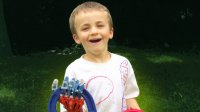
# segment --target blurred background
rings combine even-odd
[[[115,32],[114,37],[110,44],[117,46],[124,46],[132,48],[163,48],[175,50],[178,49],[195,49],[199,48],[200,40],[200,33],[199,29],[200,23],[200,18],[199,7],[197,1],[191,0],[167,0],[163,1],[151,0],[133,0],[118,1],[104,0],[95,0],[107,6],[110,11],[113,18]],[[71,33],[69,29],[68,19],[72,10],[80,3],[87,0],[0,0],[0,11],[1,15],[0,20],[1,25],[0,26],[0,43],[1,41],[0,50],[1,54],[9,53],[9,48],[13,54],[17,55],[21,55],[34,52],[43,51],[51,49],[62,49],[67,47],[71,47],[74,42],[72,39]]]
[[[142,109],[146,112],[200,112],[200,75],[200,30],[200,8],[197,0],[128,0],[121,1],[117,0],[95,0],[107,6],[111,13],[114,23],[114,37],[110,42],[109,51],[122,55],[128,58],[133,66],[134,70],[140,90],[140,95],[137,99]],[[83,52],[82,48],[74,43],[69,28],[68,19],[73,9],[79,4],[87,0],[0,0],[0,109],[1,112],[46,112],[49,99],[52,92],[51,87],[52,82],[56,77],[62,83],[66,67],[73,61],[81,56]]]

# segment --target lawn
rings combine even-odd
[[[150,50],[130,49],[126,48],[112,48],[111,51],[122,55],[127,57],[131,62],[134,68],[139,87],[140,87],[140,95],[137,99],[142,109],[146,112],[195,112],[200,111],[200,81],[199,83],[200,77],[200,52],[166,52],[162,50],[156,50],[158,49]],[[24,56],[16,56],[4,58],[0,58],[0,112],[47,112],[47,107],[48,99],[51,94],[51,86],[53,79],[57,78],[60,82],[59,84],[61,85],[64,75],[65,69],[69,63],[81,55],[76,52],[69,53],[65,55],[49,52],[43,52],[41,53],[37,53],[31,54]]]

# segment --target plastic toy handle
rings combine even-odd
[[[85,101],[87,106],[88,112],[97,112],[95,103],[92,96],[91,95],[86,89],[83,89],[82,97],[83,97]]]
[[[56,110],[56,106],[58,99],[59,101],[61,90],[61,88],[59,88],[55,90],[51,96],[48,104],[48,112],[58,112]]]

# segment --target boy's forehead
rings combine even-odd
[[[74,19],[76,19],[73,21],[77,21],[78,17],[79,19],[82,18],[80,19],[91,17],[100,17],[98,16],[104,17],[102,16],[107,17],[108,17],[107,12],[106,12],[102,10],[84,10],[80,11],[80,12],[76,14]]]
[[[102,12],[107,12],[105,10],[101,9],[94,9],[88,8],[86,9],[85,9],[77,11],[76,15],[75,16],[81,13],[89,13],[93,11]]]

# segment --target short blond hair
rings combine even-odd
[[[70,29],[72,34],[76,34],[75,23],[75,17],[78,13],[82,11],[93,10],[102,10],[106,12],[108,17],[109,23],[110,28],[113,28],[113,23],[112,18],[110,12],[107,8],[107,7],[97,2],[88,1],[90,2],[85,2],[77,6],[72,12],[69,19],[69,23]]]

